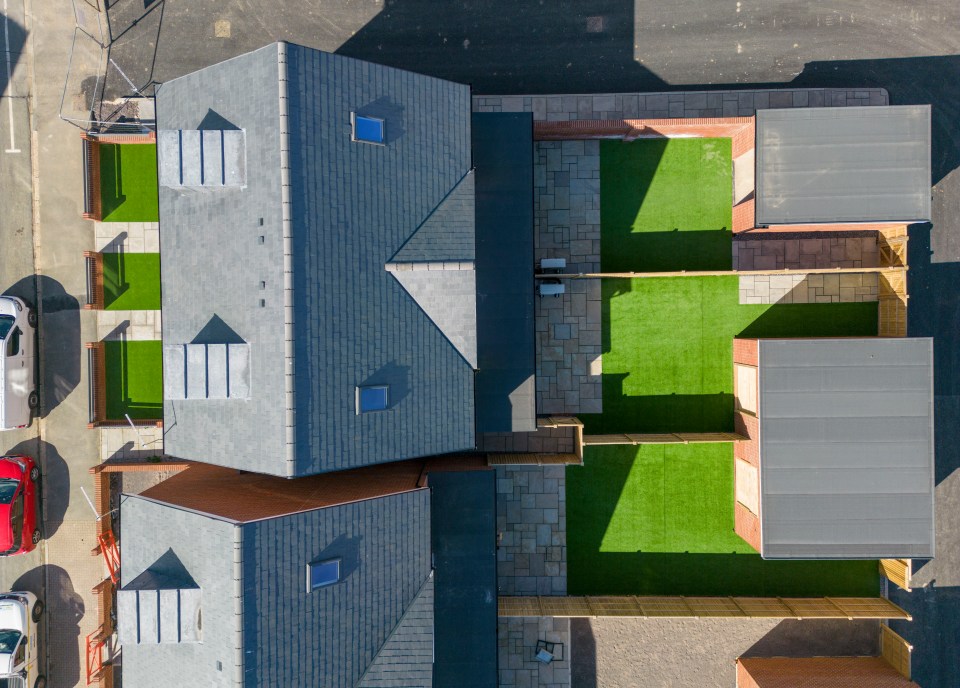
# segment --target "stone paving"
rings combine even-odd
[[[594,280],[571,280],[566,283],[567,291],[561,296],[539,298],[535,310],[535,326],[537,345],[537,407],[540,413],[602,413],[602,373],[600,284]],[[597,272],[600,268],[599,141],[594,141],[536,142],[534,168],[535,230],[535,257],[538,263],[542,258],[564,258],[567,262],[566,272]]]
[[[136,431],[129,427],[101,427],[100,432],[100,450],[101,462],[111,459],[118,460],[131,460],[163,456],[163,429],[155,427],[138,427]]]
[[[859,233],[823,233],[818,236],[809,234],[757,234],[735,237],[733,243],[733,268],[741,270],[832,268],[878,267],[879,261],[877,232]]]
[[[874,302],[878,300],[878,274],[817,274],[815,275],[792,275],[740,276],[739,281],[739,303],[744,304],[762,304]]]
[[[584,94],[533,96],[529,95],[507,96],[474,96],[473,107],[476,112],[532,112],[535,120],[558,121],[585,119],[666,118],[751,116],[759,109],[804,107],[835,107],[890,104],[886,89],[870,88],[829,88],[817,89],[695,91],[660,93]]]
[[[545,453],[573,453],[575,449],[575,428],[568,426],[554,428],[541,427],[535,432],[480,433],[477,438],[479,452],[522,452]]]
[[[162,331],[161,324],[161,311],[148,311],[104,310],[97,313],[97,334],[99,340],[160,340]]]
[[[119,222],[95,222],[95,251],[107,253],[124,251],[134,253],[159,253],[160,249],[159,234],[159,223]]]
[[[567,568],[565,489],[565,468],[561,466],[497,466],[497,528],[498,534],[497,563],[498,590],[500,595],[566,595]]]
[[[571,685],[570,638],[570,620],[565,618],[535,617],[519,617],[498,620],[498,648],[499,686],[519,687],[567,688]],[[554,652],[558,658],[547,664],[536,661],[535,656],[538,639],[555,643]]]

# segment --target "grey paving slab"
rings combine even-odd
[[[497,564],[498,592],[502,595],[565,595],[567,576],[565,470],[563,466],[497,466],[497,529],[498,533]]]
[[[571,684],[571,650],[570,619],[543,617],[517,617],[498,620],[498,643],[499,687],[504,688],[568,688]],[[555,659],[547,664],[536,659],[538,641],[553,643]]]

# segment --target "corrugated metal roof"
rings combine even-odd
[[[930,220],[931,210],[931,152],[930,107],[926,105],[831,108],[802,108],[758,111],[756,133],[756,222],[760,225],[847,222],[905,222]]]
[[[536,431],[534,315],[533,168],[533,127],[531,113],[479,113],[473,115],[473,151],[476,179],[476,192],[478,371],[476,377],[476,420],[478,432]]]
[[[869,339],[823,339],[759,340],[760,500],[762,553],[765,558],[896,558],[933,557],[934,546],[933,497],[934,461],[933,436],[933,350],[930,338],[877,338]]]
[[[210,321],[224,322],[236,340],[250,344],[250,400],[243,402],[202,398],[165,401],[165,450],[172,455],[281,476],[296,476],[474,448],[474,367],[384,267],[433,213],[457,222],[457,241],[448,247],[458,258],[468,250],[469,189],[463,186],[446,209],[437,209],[470,171],[470,90],[465,86],[293,45],[275,44],[163,84],[157,95],[158,127],[170,130],[194,130],[212,111],[220,129],[233,126],[244,131],[247,167],[245,188],[215,188],[200,192],[160,186],[164,344],[194,343]],[[351,140],[351,111],[385,119],[386,145],[372,145]],[[359,385],[390,385],[390,409],[358,415],[354,396]],[[450,332],[468,329],[462,299],[454,307],[435,310],[434,315]],[[469,356],[471,338],[453,336]],[[202,343],[226,343],[208,336]]]

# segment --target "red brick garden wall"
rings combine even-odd
[[[733,343],[733,362],[745,365],[758,366],[758,346],[759,340],[755,339],[734,338]]]

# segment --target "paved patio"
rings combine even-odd
[[[792,275],[740,276],[739,281],[739,304],[776,304],[874,302],[878,300],[878,274],[817,274],[815,275]]]
[[[498,623],[498,646],[499,686],[554,688],[568,688],[571,684],[571,670],[570,619],[539,617],[500,619]],[[546,665],[535,659],[537,640],[560,644],[553,649],[559,658]]]
[[[541,427],[536,432],[496,433],[479,433],[477,439],[479,452],[504,452],[511,453],[515,452],[552,453],[573,453],[575,449],[575,428],[568,426],[553,428]]]
[[[534,312],[537,349],[537,406],[539,413],[602,413],[602,372],[600,283],[592,281],[567,281],[567,292],[563,296],[539,298]],[[564,258],[567,262],[567,272],[597,272],[600,268],[599,141],[565,141],[561,142],[536,142],[535,147],[535,259]]]
[[[498,537],[497,560],[498,592],[502,595],[566,595],[567,570],[565,478],[565,466],[497,466],[497,525]]]
[[[159,231],[159,223],[121,222],[95,222],[95,250],[99,252],[117,252],[124,251],[134,253],[156,253],[160,252]]]
[[[746,270],[826,268],[838,267],[843,268],[878,267],[878,237],[874,231],[866,235],[850,233],[846,235],[838,233],[811,237],[787,234],[741,234],[733,240],[733,269]]]

